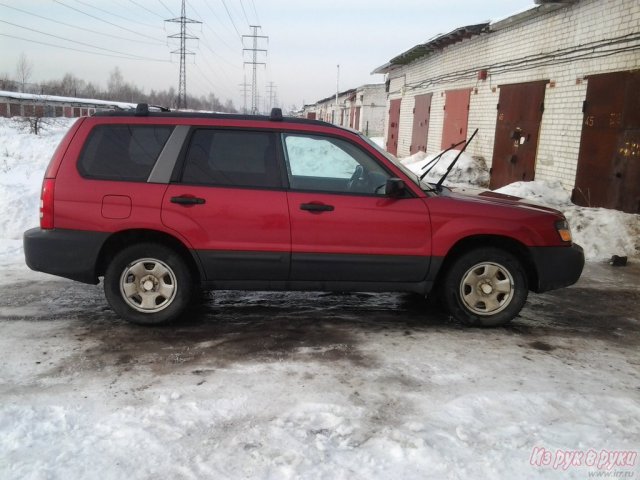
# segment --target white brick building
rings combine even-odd
[[[386,116],[386,93],[384,84],[370,84],[361,86],[356,89],[355,108],[354,120],[352,128],[359,130],[369,136],[382,136],[384,133],[384,124]]]
[[[314,104],[305,105],[301,116],[307,118],[321,120],[338,125],[358,130],[370,136],[382,136],[384,131],[384,125],[386,113],[386,106],[387,96],[384,84],[370,84],[361,86],[356,89],[351,89],[338,93],[337,100],[335,95],[320,100]]]
[[[408,50],[373,72],[387,74],[388,100],[384,128],[388,150],[402,157],[419,150],[434,153],[479,130],[468,150],[471,154],[484,157],[492,167],[492,188],[518,180],[557,179],[574,192],[574,202],[596,206],[603,206],[640,214],[640,72],[640,2],[636,0],[537,0],[538,6],[500,21],[463,27]]]

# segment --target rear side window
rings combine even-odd
[[[182,177],[182,183],[216,186],[254,187],[261,188],[274,188],[282,186],[276,158],[276,135],[270,132],[226,130],[200,129],[193,133],[187,152]]]
[[[79,160],[78,168],[82,176],[89,178],[107,180],[146,181],[160,153],[173,130],[173,126],[114,125],[101,125],[94,128],[91,132]]]

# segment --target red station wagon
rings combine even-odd
[[[59,145],[46,172],[42,190],[40,227],[24,233],[25,262],[32,269],[95,285],[103,275],[106,299],[121,317],[138,324],[157,324],[179,319],[200,289],[363,291],[437,292],[453,317],[467,324],[483,326],[502,325],[516,316],[524,304],[529,290],[540,292],[576,283],[584,265],[583,249],[573,243],[567,221],[559,211],[487,193],[469,196],[423,181],[360,133],[318,121],[283,117],[276,108],[271,116],[154,112],[142,103],[135,111],[101,113],[77,120]]]

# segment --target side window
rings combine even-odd
[[[385,183],[390,176],[372,157],[356,146],[344,140],[331,137],[316,136],[293,134],[284,134],[284,141],[290,185],[292,189],[345,193],[357,193],[374,195],[383,193]]]
[[[182,177],[182,183],[217,186],[262,187],[281,187],[281,182],[276,159],[275,134],[268,132],[201,129],[195,131],[191,138],[186,157]]]
[[[78,168],[81,175],[88,178],[107,180],[146,181],[156,161],[172,131],[174,126],[113,125],[99,125],[92,130],[79,159]]]

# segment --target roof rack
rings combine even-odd
[[[351,130],[347,128],[320,120],[295,117],[287,117],[283,115],[281,108],[273,108],[269,116],[263,115],[255,115],[232,113],[216,113],[173,111],[167,108],[143,103],[138,103],[135,109],[123,110],[106,110],[94,112],[93,116],[100,117],[159,117],[206,118],[217,119],[240,120],[258,120],[276,122],[281,122],[285,121],[289,123],[306,124],[331,127],[338,129]]]
[[[155,105],[150,105],[146,103],[140,103],[136,105],[135,114],[137,116],[147,116],[151,109],[156,109],[162,112],[170,112],[171,110],[167,107]]]
[[[277,108],[273,107],[271,111],[270,116],[270,120],[275,121],[283,121],[283,116],[281,108]]]

